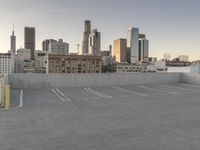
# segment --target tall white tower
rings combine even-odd
[[[14,26],[13,24],[13,29],[12,34],[10,38],[11,42],[10,40],[11,47],[10,48],[12,54],[15,54],[16,50],[16,38],[14,30]]]
[[[83,35],[82,48],[82,52],[80,53],[84,54],[88,54],[89,50],[89,44],[88,46],[89,37],[90,33],[91,35],[91,21],[90,20],[86,20],[85,23],[85,29]]]
[[[139,61],[139,28],[131,28],[129,29],[128,30],[127,44],[127,48],[130,49],[130,53],[131,59],[130,57],[131,64],[134,63],[138,63]]]

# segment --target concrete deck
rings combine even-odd
[[[177,83],[175,84],[145,85],[105,87],[56,88],[50,89],[23,89],[23,101],[20,102],[20,94],[22,89],[12,89],[12,109],[8,111],[4,111],[0,110],[0,150],[91,150],[189,150],[200,150],[200,85]],[[19,107],[21,102],[22,107]]]

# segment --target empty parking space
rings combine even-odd
[[[47,107],[50,103],[57,103],[59,100],[57,96],[53,93],[51,89],[24,89],[23,92],[23,103],[24,107],[29,106],[29,107],[34,106],[45,106],[47,103]]]
[[[105,94],[101,93],[98,93],[93,91],[93,94],[91,91],[92,91],[90,87],[90,90],[87,88],[82,87],[80,88],[59,88],[60,91],[72,101],[79,101],[87,99],[93,100],[103,98],[105,97],[101,97]],[[86,90],[87,89],[89,90]]]
[[[189,84],[185,83],[178,83],[180,84],[176,84],[182,87],[193,89],[195,89],[200,90],[200,85]]]
[[[83,150],[94,149],[114,149],[118,150],[145,149],[160,149],[165,150],[172,149],[176,150],[183,149],[192,143],[192,146],[195,150],[200,148],[199,140],[200,130],[200,92],[197,92],[200,87],[194,85],[178,84],[152,85],[146,85],[102,87],[57,88],[41,89],[23,89],[23,108],[16,110],[11,110],[7,112],[0,112],[0,149],[5,150],[9,149],[22,150],[30,149],[31,150],[40,149],[44,150],[55,149]],[[16,98],[12,106],[18,106],[20,103],[20,95],[21,89],[12,90],[12,98]]]
[[[173,94],[171,95],[175,95],[179,94],[179,92],[169,89],[163,89],[159,87],[161,86],[153,85],[138,85],[137,87],[140,89],[149,93],[152,95],[166,95],[166,94],[168,95]]]
[[[148,94],[141,92],[140,92],[136,90],[126,88],[122,87],[124,88],[116,86],[115,86],[111,88],[113,88],[113,89],[127,93],[136,95],[141,96],[148,96]]]
[[[178,90],[184,93],[190,93],[193,92],[191,93],[199,92],[199,90],[189,87],[184,87],[179,84],[173,84],[171,85],[167,84],[164,84],[160,85],[160,86],[173,89],[174,90]]]

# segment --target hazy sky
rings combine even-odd
[[[141,33],[145,33],[150,42],[150,55],[161,58],[165,52],[170,53],[174,56],[181,54],[189,55],[191,60],[200,59],[200,7],[200,0],[0,0],[0,52],[6,52],[10,47],[10,37],[12,30],[12,24],[15,23],[15,31],[17,38],[17,48],[24,46],[24,26],[34,26],[36,29],[36,48],[41,50],[41,42],[45,39],[50,38],[57,39],[62,38],[70,44],[70,52],[76,52],[77,49],[76,44],[81,42],[84,27],[83,21],[89,18],[92,22],[92,28],[98,28],[102,35],[102,49],[108,49],[108,45],[113,43],[113,40],[120,38],[126,38],[127,30],[130,27],[139,27]]]

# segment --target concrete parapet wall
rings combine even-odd
[[[79,87],[100,86],[113,86],[128,85],[149,84],[169,83],[173,83],[180,82],[181,77],[181,73],[115,73],[111,74],[13,74],[9,75],[9,81],[12,89],[13,88],[51,88],[55,87],[59,88],[66,87]]]
[[[195,84],[200,84],[200,74],[196,73],[182,73],[181,76],[181,82]]]

